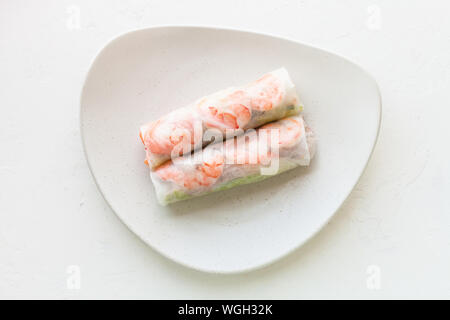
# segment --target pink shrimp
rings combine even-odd
[[[252,110],[264,111],[271,110],[275,104],[280,102],[283,97],[280,80],[270,73],[263,76],[257,80],[249,84],[242,90],[238,90],[228,95],[227,99],[233,103],[244,103]]]
[[[247,87],[251,97],[250,106],[253,110],[264,111],[271,110],[274,104],[280,102],[283,97],[280,81],[270,73],[263,76],[259,79],[252,83]]]
[[[216,121],[207,122],[208,125],[212,127],[220,127],[228,129],[237,129],[242,128],[250,121],[251,115],[249,108],[242,104],[234,103],[227,106],[226,110],[220,111],[216,107],[212,106],[208,106],[208,110],[209,116],[213,118]]]
[[[275,154],[271,148],[271,138],[272,140],[271,130],[276,130],[278,134],[278,148],[289,148],[297,143],[302,133],[302,128],[303,122],[293,118],[286,118],[273,123],[267,124],[259,128],[256,135],[247,134],[243,136],[229,140],[224,143],[226,160],[228,164],[243,164],[248,165],[266,163]],[[262,135],[262,131],[266,131],[266,135]],[[262,144],[265,144],[265,148]]]
[[[293,118],[286,118],[276,122],[270,123],[260,127],[260,130],[278,130],[279,136],[279,145],[285,147],[289,147],[295,144],[299,139],[302,133],[302,129],[303,123]],[[268,134],[269,144],[270,142],[270,134]]]
[[[175,146],[185,140],[194,145],[193,124],[190,120],[168,120],[165,118],[161,119],[142,127],[140,133],[141,140],[149,151],[155,154],[165,154],[170,155]]]
[[[282,85],[277,77],[269,73],[257,80],[240,89],[231,92],[221,99],[216,106],[208,103],[208,98],[204,98],[199,101],[197,105],[201,113],[207,116],[210,120],[205,121],[208,126],[223,129],[245,129],[245,127],[250,121],[252,117],[252,110],[261,111],[266,111],[270,110],[283,99],[283,94]]]
[[[155,172],[163,181],[171,181],[180,186],[182,186],[189,190],[193,190],[202,186],[209,186],[216,182],[222,174],[224,165],[224,161],[223,156],[219,154],[215,154],[209,159],[205,160],[192,171],[183,170],[183,168],[176,165],[170,160],[156,169]]]

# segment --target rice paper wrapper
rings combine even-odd
[[[280,68],[265,75],[253,82],[240,87],[232,87],[201,98],[185,107],[177,109],[157,120],[142,126],[140,130],[140,136],[145,146],[146,154],[146,162],[152,169],[170,159],[194,150],[200,149],[206,145],[202,138],[202,132],[214,128],[223,132],[227,131],[229,135],[234,130],[236,135],[245,130],[258,127],[266,123],[286,117],[298,114],[302,111],[303,107],[298,96],[294,85],[286,69]],[[188,145],[187,150],[180,147]]]
[[[313,132],[306,124],[302,116],[292,116],[263,126],[256,130],[247,131],[244,135],[209,145],[202,150],[189,155],[170,160],[150,173],[159,203],[163,205],[239,186],[263,180],[299,166],[308,166],[315,153],[315,140]]]

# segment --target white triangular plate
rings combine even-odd
[[[87,76],[81,98],[81,128],[85,151],[91,171],[101,192],[113,210],[127,226],[147,244],[165,256],[193,269],[219,273],[233,273],[251,270],[271,263],[293,251],[320,230],[339,208],[359,179],[370,157],[378,135],[381,113],[381,99],[376,82],[364,70],[345,59],[334,54],[292,41],[272,36],[235,30],[201,27],[170,26],[152,28],[130,32],[111,41],[97,56]],[[161,116],[202,96],[233,85],[244,84],[283,65],[289,71],[305,106],[304,117],[317,135],[317,154],[310,167],[296,169],[259,183],[244,186],[164,207],[157,203],[147,167],[143,164],[144,150],[138,136],[139,125]]]

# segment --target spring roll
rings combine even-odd
[[[201,98],[185,107],[177,109],[163,117],[157,120],[144,125],[140,129],[140,137],[145,146],[146,154],[145,162],[152,169],[170,159],[201,148],[206,145],[202,138],[202,132],[208,129],[217,129],[231,136],[234,131],[236,135],[250,128],[255,128],[271,121],[298,114],[302,109],[302,105],[288,73],[283,67],[263,76],[257,80],[244,86],[238,87],[232,87]]]
[[[314,134],[304,121],[302,116],[298,115],[282,119],[265,125],[255,130],[249,130],[243,135],[218,143],[211,144],[197,152],[170,160],[157,168],[150,173],[155,189],[159,203],[163,205],[242,185],[260,181],[298,166],[308,166],[314,154]]]

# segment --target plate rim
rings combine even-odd
[[[375,78],[365,68],[343,56],[332,51],[292,39],[288,37],[281,36],[269,33],[240,28],[217,26],[189,24],[163,24],[141,28],[131,29],[111,38],[97,52],[91,60],[88,70],[84,78],[79,98],[79,126],[83,152],[91,175],[98,190],[107,204],[123,224],[139,239],[153,250],[165,258],[180,265],[194,270],[211,274],[219,274],[228,275],[246,273],[261,269],[280,261],[294,252],[307,243],[321,231],[324,227],[336,214],[341,208],[351,194],[363,175],[374,152],[379,137],[382,118],[382,95],[378,84]],[[231,31],[250,34],[257,36],[264,36],[286,41],[313,49],[319,50],[335,56],[342,59],[355,67],[369,78],[375,86],[378,99],[378,115],[376,133],[371,145],[371,150],[356,180],[334,212],[328,217],[307,237],[281,254],[263,263],[249,267],[232,270],[217,270],[199,267],[181,260],[160,250],[134,230],[114,207],[103,191],[94,173],[86,147],[86,140],[83,125],[83,98],[85,94],[86,86],[87,81],[91,74],[94,66],[102,53],[115,42],[131,34],[156,29],[205,29],[219,31]]]

